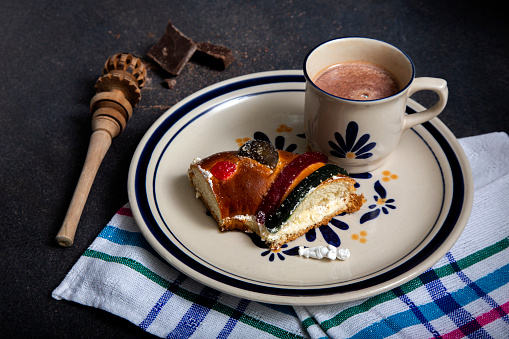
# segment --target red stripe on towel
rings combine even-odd
[[[123,207],[121,208],[117,211],[117,214],[130,217],[133,217],[132,212],[130,208]]]
[[[497,308],[483,314],[475,319],[482,327],[496,320],[501,318],[509,313],[509,302],[504,304]],[[464,331],[459,328],[441,336],[444,339],[448,339],[463,338],[465,335]]]

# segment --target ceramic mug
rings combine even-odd
[[[362,173],[371,171],[383,165],[396,148],[403,133],[410,128],[434,118],[441,113],[447,103],[448,95],[447,82],[442,79],[425,77],[415,78],[415,71],[413,63],[403,51],[387,43],[375,39],[354,37],[356,38],[339,38],[322,43],[310,51],[304,60],[304,73],[306,80],[304,121],[306,137],[312,150],[327,154],[330,160],[352,173]],[[399,84],[399,93],[377,100],[355,100],[342,98],[328,93],[321,89],[314,83],[315,77],[325,69],[333,65],[353,61],[367,62],[380,66],[391,73]],[[438,101],[429,109],[409,115],[405,113],[408,98],[414,93],[423,90],[430,90],[438,93]]]

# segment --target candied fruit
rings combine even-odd
[[[272,169],[275,169],[278,163],[279,159],[279,155],[277,151],[273,145],[269,142],[261,140],[248,140],[244,145],[239,148],[238,155],[241,156],[248,157]]]
[[[309,152],[298,156],[294,159],[284,168],[268,191],[261,204],[257,213],[257,221],[262,224],[265,223],[266,217],[272,214],[276,210],[288,189],[305,169],[313,165],[320,163],[323,165],[328,161],[328,157],[324,154],[319,152]]]
[[[213,176],[221,180],[225,180],[229,178],[236,170],[237,166],[233,163],[228,161],[220,161],[215,164],[214,165],[210,170]]]

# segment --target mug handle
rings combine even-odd
[[[448,91],[447,82],[443,79],[427,77],[422,77],[418,78],[415,78],[408,91],[408,98],[417,91],[430,90],[438,94],[439,97],[438,102],[428,109],[420,112],[405,116],[404,121],[403,130],[406,130],[419,124],[426,122],[439,115],[445,107],[448,99]]]

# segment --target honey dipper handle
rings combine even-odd
[[[93,133],[91,137],[89,147],[84,165],[77,185],[67,212],[62,225],[56,237],[58,244],[64,247],[68,247],[73,245],[75,233],[85,204],[94,180],[100,165],[111,144],[112,138],[110,134],[103,130],[98,130]]]
[[[92,114],[92,134],[84,166],[63,223],[56,237],[57,244],[66,247],[72,246],[79,221],[92,185],[101,163],[109,148],[113,139],[123,131],[132,114],[133,108],[141,99],[141,89],[146,81],[146,69],[140,59],[128,54],[116,54],[108,59],[103,70],[103,74],[97,81],[95,86],[96,92],[90,103],[90,110]]]

